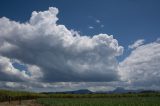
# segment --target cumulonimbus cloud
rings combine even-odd
[[[7,59],[6,65],[1,65],[4,63],[0,61],[0,73],[6,74],[0,78],[1,80],[3,77],[10,78],[11,73],[7,73],[5,67],[9,65],[9,63],[13,70],[14,76],[20,79],[26,80],[31,77],[33,79],[38,79],[42,81],[52,82],[65,81],[111,81],[118,80],[119,76],[117,71],[118,63],[115,57],[123,54],[123,47],[118,45],[118,41],[111,36],[105,34],[93,35],[92,37],[88,36],[84,36],[79,34],[75,31],[67,29],[64,25],[57,24],[58,17],[57,16],[58,12],[57,8],[50,7],[48,11],[38,12],[34,11],[29,21],[24,23],[20,23],[9,19],[5,17],[0,18],[0,58],[4,60],[4,58]],[[13,66],[11,61],[9,61],[10,59],[19,61],[27,66],[27,69],[23,71],[18,70]],[[25,79],[21,78],[21,74],[22,75],[27,77]]]

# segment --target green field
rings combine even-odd
[[[121,97],[119,98],[43,98],[37,99],[37,102],[45,106],[160,106],[160,97]]]
[[[0,90],[0,102],[6,102],[13,103],[10,101],[18,101],[20,102],[24,100],[33,100],[40,104],[42,104],[42,106],[160,106],[160,93],[158,92],[152,92],[134,93],[116,94],[74,94],[56,93],[48,93],[50,94],[44,93],[25,92],[23,91],[16,91]]]

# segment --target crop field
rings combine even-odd
[[[18,105],[12,105],[16,102],[19,104],[24,104],[27,106],[36,106],[35,104],[37,104],[37,106],[77,106],[160,106],[160,93],[158,92],[139,93],[134,93],[116,94],[69,94],[61,93],[63,94],[58,93],[54,94],[50,93],[49,94],[45,93],[41,93],[27,92],[14,91],[0,90],[0,103],[3,105],[0,105],[1,106],[8,106],[3,104],[6,103],[10,104],[9,106],[16,106]],[[25,101],[34,101],[36,102],[31,102],[30,105],[25,104],[26,103]],[[20,105],[17,106],[21,106],[22,105]]]
[[[44,106],[160,106],[160,97],[121,97],[119,98],[43,98],[37,99],[37,101],[38,103],[43,105]]]

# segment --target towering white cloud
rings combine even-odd
[[[115,57],[121,55],[123,51],[123,47],[118,45],[118,41],[111,36],[105,34],[93,35],[93,37],[79,35],[75,30],[75,32],[67,29],[64,25],[60,25],[56,23],[58,19],[57,16],[58,12],[57,8],[50,7],[48,11],[38,12],[34,11],[29,21],[25,23],[21,23],[14,21],[12,21],[6,17],[0,18],[0,54],[1,58],[12,59],[18,60],[19,62],[24,64],[28,67],[26,71],[21,71],[17,69],[9,70],[17,73],[13,74],[22,80],[21,76],[25,76],[25,78],[39,79],[43,82],[44,81],[51,82],[56,81],[112,81],[120,79],[117,71],[118,62]],[[0,68],[0,73],[6,73],[7,70],[4,70],[4,68]],[[0,66],[4,67],[2,59],[1,59]],[[7,59],[7,63],[6,68],[10,64]],[[7,73],[7,75],[12,75],[11,73]],[[0,78],[6,77],[5,75]]]
[[[119,71],[122,78],[122,80],[128,81],[130,84],[134,86],[147,88],[148,87],[154,89],[154,87],[159,87],[160,85],[160,43],[156,42],[151,42],[153,43],[146,44],[138,47],[134,50],[132,52],[124,61],[120,63],[119,67],[120,71]]]

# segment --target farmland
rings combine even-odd
[[[139,93],[135,93],[113,94],[93,94],[95,93],[89,94],[75,94],[57,93],[39,93],[19,91],[14,91],[0,90],[0,102],[2,102],[6,103],[11,104],[8,106],[14,106],[13,103],[15,103],[15,102],[19,104],[18,106],[22,106],[20,105],[23,104],[28,103],[25,101],[34,101],[30,103],[39,104],[38,106],[79,106],[160,106],[160,93],[158,92],[151,92]],[[32,104],[28,105],[25,106],[35,106]],[[5,106],[3,103],[2,104],[2,106]],[[5,105],[7,106],[9,105]],[[16,104],[15,106],[17,106]]]
[[[120,98],[55,98],[57,99],[49,98],[45,98],[37,99],[37,102],[44,105],[45,106],[160,106],[160,98],[158,97],[131,97],[129,98],[124,97]]]

